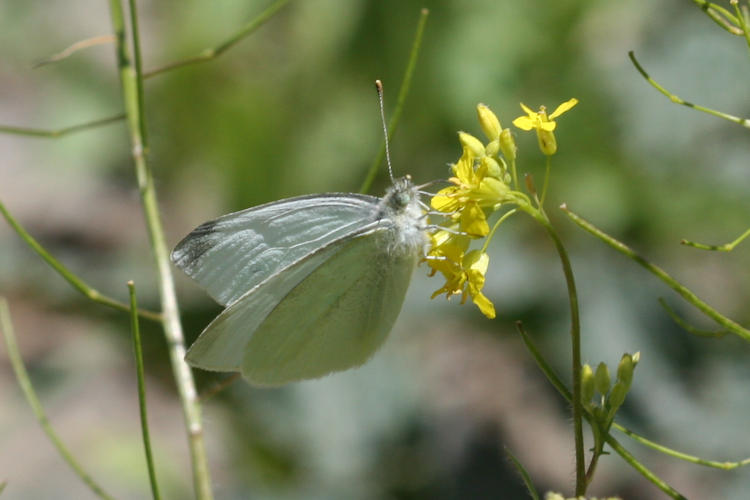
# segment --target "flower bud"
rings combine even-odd
[[[485,105],[481,103],[477,105],[477,111],[478,117],[482,130],[490,141],[497,139],[500,135],[502,128],[499,120],[495,114]]]
[[[500,149],[506,159],[511,162],[515,160],[517,148],[512,134],[510,129],[503,129],[500,135]]]
[[[581,394],[582,404],[585,406],[590,404],[594,395],[595,387],[593,370],[589,364],[583,364],[581,372]]]
[[[485,149],[483,144],[475,137],[467,133],[463,132],[459,132],[459,139],[463,147],[468,150],[472,153],[474,157],[480,157],[485,156]]]
[[[480,169],[484,170],[486,176],[493,177],[498,179],[502,179],[504,171],[500,164],[494,159],[488,156],[486,156],[481,159],[480,165]]]
[[[600,362],[597,367],[595,375],[596,390],[602,395],[606,395],[610,389],[610,385],[611,381],[610,374],[606,363]]]
[[[498,153],[500,150],[500,143],[499,139],[495,139],[488,143],[485,147],[485,151],[488,156],[497,157]]]
[[[615,413],[624,402],[628,391],[628,389],[621,381],[617,381],[613,386],[608,398],[609,414],[609,418],[613,417]]]
[[[622,357],[618,366],[617,375],[617,379],[625,385],[628,390],[632,382],[634,366],[633,360],[631,355],[626,353]]]

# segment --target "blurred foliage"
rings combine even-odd
[[[561,201],[666,268],[721,311],[746,325],[750,321],[747,247],[741,245],[728,255],[680,247],[680,238],[723,244],[747,227],[750,143],[745,129],[671,104],[647,85],[627,61],[631,48],[656,79],[683,97],[747,117],[746,83],[750,78],[746,47],[714,25],[688,1],[496,2],[294,0],[260,30],[216,60],[154,77],[145,83],[152,163],[169,240],[175,242],[200,222],[232,210],[307,192],[356,190],[382,139],[373,80],[385,82],[386,112],[393,107],[421,7],[431,10],[410,96],[391,148],[395,171],[422,182],[448,176],[447,164],[459,156],[457,129],[477,134],[476,102],[489,104],[506,127],[520,112],[520,100],[533,108],[579,98],[558,133],[548,206],[568,244],[581,293],[584,359],[616,361],[623,352],[642,351],[638,377],[620,415],[628,426],[670,446],[728,461],[748,455],[747,346],[735,337],[716,340],[690,336],[673,323],[656,302],[660,295],[693,324],[707,324],[654,278],[554,213]],[[572,472],[572,439],[565,406],[539,376],[514,333],[511,320],[522,319],[560,373],[567,373],[569,345],[563,279],[550,244],[537,228],[516,217],[494,240],[485,293],[495,302],[499,317],[491,323],[471,308],[427,298],[438,285],[417,272],[401,318],[385,350],[363,369],[276,390],[256,390],[239,383],[206,404],[206,429],[218,498],[525,498],[525,492],[501,450],[505,444],[514,450],[543,491],[568,485]],[[137,411],[126,316],[88,305],[31,253],[0,223],[0,293],[9,297],[22,350],[55,426],[97,478],[119,496],[143,497],[148,489],[141,451],[136,447]],[[0,198],[21,222],[60,259],[101,290],[125,299],[125,280],[136,280],[142,306],[155,308],[157,298],[123,123],[53,141],[0,135]],[[56,128],[121,112],[112,46],[97,46],[33,71],[31,65],[80,39],[111,32],[106,4],[81,0],[40,4],[15,0],[0,3],[0,124]],[[2,360],[1,375],[0,464],[8,498],[82,498],[86,493],[42,439]],[[144,65],[148,70],[217,44],[269,3],[222,0],[211,2],[141,2]],[[163,340],[154,325],[142,324],[157,468],[167,498],[179,498],[189,488],[183,437]],[[747,472],[705,471],[626,444],[690,498],[739,498],[750,486]],[[604,458],[590,494],[652,499],[657,491],[616,458]],[[179,276],[188,341],[220,310],[196,287]],[[531,134],[519,134],[520,168],[542,178],[544,163]],[[222,377],[198,372],[200,386],[208,388]],[[383,169],[375,195],[389,182]]]

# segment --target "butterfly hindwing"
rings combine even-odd
[[[312,253],[269,277],[232,303],[209,324],[191,346],[186,355],[186,360],[193,366],[207,370],[222,371],[240,371],[245,348],[252,334],[271,312],[288,294],[296,286],[318,267],[329,259],[344,245],[344,240],[337,240]]]
[[[346,241],[338,251],[315,269],[286,295],[250,336],[245,348],[241,371],[246,380],[257,385],[277,385],[292,381],[313,378],[360,365],[369,359],[387,337],[400,311],[416,260],[415,253],[394,251],[388,246],[393,237],[390,229],[377,229]]]

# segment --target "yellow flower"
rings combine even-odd
[[[462,305],[470,297],[484,315],[491,319],[496,315],[493,303],[485,296],[481,292],[485,282],[485,276],[489,262],[489,256],[485,253],[475,250],[465,253],[466,246],[445,231],[439,231],[433,238],[433,247],[429,253],[431,258],[427,261],[433,272],[440,271],[446,281],[442,287],[433,293],[431,299],[445,292],[447,298],[457,294],[462,294]]]
[[[558,106],[553,113],[548,116],[545,107],[542,105],[537,113],[521,103],[521,107],[527,115],[516,118],[512,123],[517,127],[525,131],[536,130],[540,148],[543,153],[549,156],[555,154],[557,147],[555,137],[553,133],[556,127],[555,119],[573,107],[578,103],[577,99],[573,98]]]
[[[502,168],[494,159],[487,157],[481,157],[475,169],[476,148],[466,145],[461,158],[452,167],[455,176],[448,180],[455,185],[440,190],[431,200],[431,206],[436,210],[446,213],[453,213],[452,217],[461,222],[460,229],[474,237],[482,237],[489,233],[489,228],[483,208],[495,208],[508,199],[510,188],[495,175],[504,175]],[[473,142],[463,137],[465,143]]]

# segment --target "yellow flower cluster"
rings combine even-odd
[[[433,298],[444,293],[447,298],[461,293],[463,304],[469,296],[484,315],[490,318],[495,318],[495,310],[491,301],[481,293],[490,258],[484,250],[468,250],[471,239],[484,238],[491,232],[486,217],[505,203],[519,203],[519,193],[513,191],[510,185],[511,177],[502,154],[504,150],[515,152],[515,144],[501,145],[503,131],[498,119],[487,106],[480,104],[477,109],[480,124],[489,141],[486,145],[474,136],[464,132],[458,132],[463,151],[458,161],[451,166],[453,175],[449,180],[453,185],[439,191],[431,200],[431,207],[444,214],[448,220],[446,228],[431,235],[431,247],[426,258],[432,275],[439,271],[446,280],[445,284],[433,294]]]
[[[452,185],[441,190],[431,198],[431,207],[445,216],[446,220],[442,228],[430,236],[431,245],[425,258],[432,276],[439,272],[445,278],[445,284],[435,292],[432,297],[445,294],[448,299],[454,295],[462,295],[461,304],[470,298],[485,316],[493,319],[496,314],[494,305],[482,292],[490,258],[485,251],[494,231],[515,209],[506,213],[491,230],[487,220],[489,215],[504,206],[513,205],[519,210],[537,214],[541,208],[533,208],[528,196],[520,191],[516,171],[516,145],[510,129],[503,129],[497,116],[485,105],[479,104],[476,109],[480,125],[488,140],[486,144],[471,134],[459,132],[462,154],[456,163],[451,165],[453,176],[448,180]],[[554,134],[556,118],[577,104],[576,98],[559,105],[549,117],[542,106],[537,113],[521,103],[526,115],[514,119],[513,124],[524,131],[536,130],[541,151],[548,157],[556,153],[557,146]],[[487,238],[481,250],[469,250],[472,239]]]

